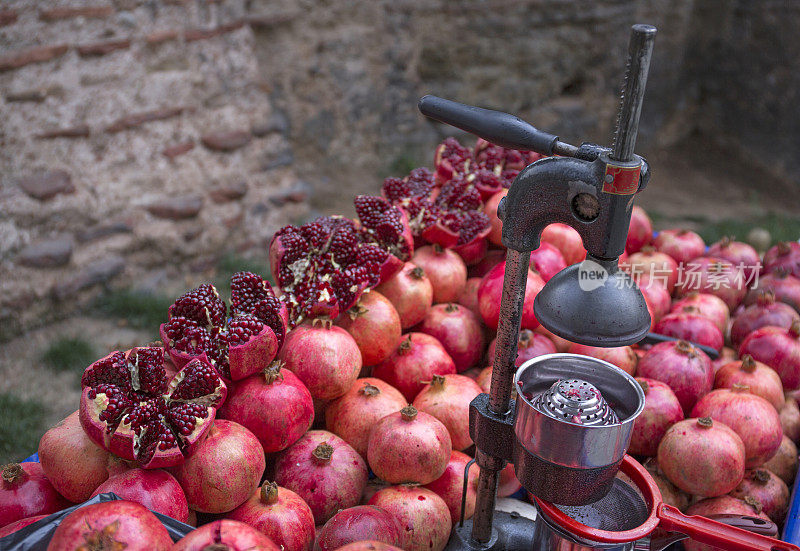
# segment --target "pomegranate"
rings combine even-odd
[[[472,379],[463,375],[434,375],[431,382],[423,388],[413,401],[414,407],[436,418],[446,427],[450,437],[453,450],[464,450],[473,444],[469,434],[469,404],[483,389]]]
[[[638,252],[631,254],[624,266],[631,274],[634,280],[646,275],[652,282],[662,284],[671,295],[676,284],[678,276],[678,265],[672,257],[664,253],[660,252],[649,246],[647,246]]]
[[[526,361],[535,357],[547,354],[556,353],[558,350],[552,340],[541,334],[532,331],[528,329],[523,329],[519,331],[516,366],[520,366]],[[496,343],[496,338],[490,342],[487,352],[487,361],[493,365],[495,355]]]
[[[645,210],[637,205],[633,205],[632,209],[626,243],[625,251],[629,254],[635,253],[651,243],[653,238],[653,228],[652,223]]]
[[[170,379],[164,367],[164,349],[157,347],[133,348],[127,353],[117,351],[91,364],[83,373],[81,384],[83,388],[80,406],[80,421],[85,431],[94,443],[127,460],[136,460],[143,468],[157,468],[178,465],[196,448],[213,422],[217,408],[226,398],[227,388],[213,367],[201,358],[194,358]]]
[[[51,551],[61,551],[69,549],[124,549],[128,551],[165,551],[173,549],[173,544],[167,530],[154,514],[142,505],[130,501],[118,500],[88,505],[75,510],[64,518],[54,532],[47,549]]]
[[[739,435],[722,422],[715,422],[710,418],[706,417],[698,419],[694,418],[680,421],[669,428],[659,444],[657,455],[659,466],[667,478],[680,489],[691,494],[713,497],[725,494],[734,489],[744,477],[745,463],[745,447]]]
[[[281,548],[268,537],[257,530],[239,521],[224,519],[210,522],[192,531],[174,545],[170,551],[249,551],[253,550],[266,551],[281,551]]]
[[[567,267],[567,264],[559,249],[549,243],[542,241],[539,247],[531,252],[530,261],[530,266],[541,275],[542,279],[547,282],[556,274]]]
[[[339,510],[357,505],[366,486],[368,475],[367,465],[362,457],[352,447],[339,437],[329,432],[321,430],[311,430],[297,442],[278,456],[275,467],[275,482],[299,495],[310,507],[317,525],[324,524]]]
[[[412,405],[408,405],[398,412],[385,416],[371,429],[368,445],[368,462],[375,475],[392,484],[412,483],[427,484],[439,478],[445,471],[452,449],[451,439],[446,426],[433,416],[418,410]],[[414,454],[407,452],[413,449]]]
[[[656,280],[651,279],[649,275],[643,274],[638,277],[636,282],[645,299],[646,303],[651,307],[653,318],[657,321],[669,312],[671,307],[671,298],[669,292],[664,285]]]
[[[349,333],[340,327],[332,326],[328,323],[306,323],[293,329],[288,333],[283,347],[279,353],[279,359],[283,362],[286,369],[294,373],[309,390],[313,398],[325,400],[335,399],[347,392],[358,377],[362,367],[361,353],[357,343]]]
[[[690,515],[696,515],[708,517],[719,514],[724,514],[743,515],[753,517],[757,517],[767,521],[771,520],[761,510],[761,504],[754,498],[748,496],[743,500],[727,495],[700,500],[688,507],[685,514]],[[700,543],[692,539],[687,539],[682,542],[687,551],[712,551],[719,548]]]
[[[575,229],[568,225],[560,223],[554,223],[545,227],[541,235],[541,242],[548,243],[558,249],[561,253],[565,262],[570,265],[580,262],[586,257],[586,252],[581,237]]]
[[[800,279],[789,274],[787,270],[778,268],[774,271],[759,278],[757,284],[753,286],[746,296],[744,302],[748,306],[755,303],[760,292],[762,291],[769,290],[773,292],[777,300],[793,307],[796,311],[800,312]]]
[[[685,264],[681,279],[675,287],[676,297],[683,297],[694,291],[712,294],[722,299],[732,312],[741,303],[747,291],[743,273],[740,269],[727,261],[716,257],[704,256],[692,260]]]
[[[187,501],[184,492],[175,478],[166,471],[158,469],[147,470],[143,469],[131,469],[111,477],[95,489],[91,497],[104,493],[113,492],[123,499],[141,504],[151,510],[176,519],[184,523],[188,521],[189,514]]]
[[[655,238],[653,244],[657,250],[670,256],[679,264],[687,262],[704,254],[706,250],[706,245],[702,238],[696,233],[692,231],[684,229],[668,229],[660,231]]]
[[[733,384],[733,388],[713,390],[698,401],[692,411],[692,417],[711,417],[717,421],[725,424],[737,433],[744,443],[746,455],[746,468],[753,468],[761,465],[775,454],[780,445],[783,433],[777,412],[771,404],[762,398],[751,393],[746,385]]]
[[[721,350],[719,355],[717,359],[712,361],[712,366],[715,373],[719,371],[719,369],[728,363],[735,361],[738,357],[734,349],[726,346]]]
[[[764,364],[756,361],[750,355],[745,355],[742,359],[724,364],[716,373],[714,388],[732,388],[734,384],[747,385],[752,393],[763,398],[772,404],[776,410],[780,411],[785,402],[782,384],[780,378],[776,372]]]
[[[512,495],[521,489],[521,484],[516,476],[513,463],[508,463],[500,472],[500,476],[497,493],[498,497],[507,497]]]
[[[414,332],[403,335],[394,353],[382,363],[374,367],[373,376],[385,381],[400,391],[408,402],[413,401],[414,397],[421,391],[427,381],[431,380],[433,375],[444,375],[457,373],[454,362],[440,342],[436,338],[426,334]]]
[[[437,245],[420,247],[415,253],[412,259],[412,263],[422,268],[427,276],[433,288],[433,303],[456,302],[462,293],[466,284],[467,274],[466,266],[460,257],[451,250],[443,248]]]
[[[669,385],[678,399],[685,414],[690,411],[699,398],[711,390],[713,386],[714,376],[709,357],[701,351],[686,341],[671,341],[660,343],[654,346],[640,359],[637,369],[639,376],[660,381]]]
[[[422,321],[433,303],[433,287],[424,270],[407,261],[399,272],[379,285],[375,290],[389,300],[394,306],[399,316],[403,330],[407,329]]]
[[[363,504],[367,504],[373,495],[382,489],[383,489],[392,485],[378,478],[374,478],[369,480],[362,495],[360,503]]]
[[[654,327],[654,332],[665,335],[689,341],[700,345],[704,345],[719,351],[724,346],[724,337],[717,325],[710,319],[700,314],[696,307],[686,306],[679,312],[670,313],[659,320]]]
[[[740,356],[747,354],[751,355],[754,359],[763,363],[774,369],[780,376],[785,390],[794,390],[800,388],[800,322],[795,321],[788,329],[780,327],[772,327],[768,326],[757,329],[748,335],[741,344],[738,351]]]
[[[58,493],[45,475],[40,464],[32,462],[25,462],[20,464],[15,463],[2,466],[0,482],[0,528],[7,525],[30,516],[50,514],[70,506],[69,502]]]
[[[453,525],[459,522],[461,516],[462,496],[463,492],[465,467],[472,458],[461,452],[453,450],[445,472],[438,478],[425,486],[441,497],[445,502],[450,512],[451,521]],[[474,513],[477,494],[478,468],[471,468],[469,474],[469,481],[467,485],[467,492],[465,505],[464,518],[469,519]]]
[[[582,355],[600,359],[617,366],[624,371],[632,375],[635,373],[638,362],[638,357],[630,346],[602,348],[574,343],[567,352]]]
[[[468,267],[468,278],[482,278],[487,273],[496,265],[506,259],[506,249],[490,249],[481,261]]]
[[[646,456],[655,456],[658,451],[658,445],[669,427],[684,419],[683,410],[676,396],[667,384],[653,379],[637,378],[645,394],[645,402],[643,411],[636,420],[633,429],[629,449],[629,453]]]
[[[543,157],[541,154],[531,151],[526,151],[504,148],[479,138],[476,143],[473,152],[476,167],[489,170],[501,176],[503,186],[509,187],[519,172],[528,165]]]
[[[693,291],[682,298],[675,301],[672,306],[670,312],[677,313],[684,312],[687,307],[695,308],[697,311],[689,311],[708,318],[712,320],[719,329],[722,334],[726,333],[730,316],[730,310],[723,300],[712,294]]]
[[[788,436],[784,435],[781,442],[781,445],[774,456],[762,466],[778,476],[788,485],[791,485],[794,480],[798,465],[798,448]]]
[[[396,518],[401,528],[400,547],[405,551],[443,551],[449,539],[451,528],[450,512],[444,500],[435,493],[427,488],[411,486],[392,486],[376,493],[370,500],[370,504],[381,507]]]
[[[6,525],[0,528],[0,539],[5,537],[15,532],[48,516],[47,514],[43,514],[24,518]]]
[[[483,209],[484,214],[489,218],[490,224],[490,232],[487,237],[490,243],[499,247],[503,247],[502,238],[502,222],[497,215],[497,211],[499,203],[508,193],[508,189],[502,189],[490,197],[486,202]]]
[[[346,314],[338,319],[337,324],[348,332],[354,339],[361,353],[363,366],[371,366],[381,362],[391,354],[402,332],[399,314],[390,301],[378,292],[372,291],[362,295],[357,304],[348,310]]]
[[[466,308],[474,314],[480,322],[481,319],[477,292],[482,280],[482,277],[471,277],[467,279],[464,290],[458,300],[458,304]]]
[[[356,196],[355,209],[360,219],[361,225],[342,217],[321,217],[300,227],[290,226],[282,227],[274,236],[268,249],[273,278],[279,285],[288,304],[293,323],[298,325],[303,319],[323,316],[333,319],[353,306],[363,291],[389,279],[400,270],[413,253],[413,241],[405,213],[380,197]]]
[[[479,318],[467,308],[452,303],[434,305],[417,328],[419,332],[428,334],[438,339],[452,359],[459,373],[465,371],[476,364],[483,356],[485,344],[483,332]]]
[[[333,401],[326,407],[325,414],[326,428],[352,446],[363,458],[367,458],[367,446],[370,430],[383,417],[400,410],[408,403],[398,390],[382,380],[375,378],[363,378],[358,380],[345,395]]]
[[[763,273],[768,274],[779,268],[783,269],[795,277],[800,277],[800,243],[787,241],[788,242],[780,242],[766,251],[763,261]]]
[[[795,399],[787,394],[784,405],[779,411],[779,416],[783,432],[787,436],[795,442],[800,441],[800,409]]]
[[[689,503],[689,496],[684,492],[677,488],[673,483],[669,481],[659,467],[657,462],[653,456],[643,464],[655,482],[661,492],[663,500],[666,504],[671,505],[682,511],[688,507]]]
[[[169,469],[184,490],[190,508],[199,512],[216,514],[231,511],[249,498],[257,487],[266,468],[266,464],[264,452],[257,438],[247,429],[235,422],[224,420],[216,420],[194,453],[181,465]]]
[[[273,453],[285,449],[302,436],[311,426],[314,419],[314,406],[311,394],[296,375],[290,371],[281,369],[281,362],[274,362],[261,374],[257,374],[235,384],[226,401],[218,413],[218,418],[233,421],[245,427],[257,437],[266,453]]]
[[[493,368],[492,366],[488,366],[482,370],[478,375],[475,381],[479,386],[483,393],[490,393],[491,380],[492,376]]]
[[[169,320],[160,327],[161,339],[176,367],[181,368],[193,358],[199,358],[211,364],[227,380],[238,380],[264,369],[274,358],[284,339],[286,328],[287,311],[285,305],[275,296],[269,283],[259,276],[250,272],[238,272],[231,277],[231,319],[227,317],[228,308],[213,285],[205,284],[179,297],[168,310]]]
[[[505,269],[505,262],[501,262],[485,275],[478,290],[479,309],[484,322],[489,328],[494,330],[498,327]],[[521,328],[534,330],[539,324],[534,312],[533,306],[535,297],[543,287],[545,282],[537,272],[529,269],[527,274],[526,287],[522,315]]]
[[[744,242],[736,241],[729,237],[725,237],[710,246],[707,255],[717,257],[726,260],[736,267],[741,267],[743,274],[748,285],[752,282],[760,269],[760,257],[757,251],[750,245]]]
[[[730,330],[730,340],[734,347],[738,347],[747,335],[761,327],[768,326],[781,327],[787,329],[791,327],[792,323],[800,319],[800,314],[790,306],[781,302],[776,302],[775,296],[772,291],[763,291],[755,303],[736,316]]]
[[[744,500],[748,495],[754,498],[762,505],[762,512],[768,516],[775,523],[781,525],[785,519],[789,504],[790,493],[787,484],[777,476],[768,470],[761,468],[747,471],[743,480],[729,495]]]
[[[242,522],[254,528],[271,539],[275,544],[287,551],[311,551],[315,537],[315,527],[314,518],[310,508],[297,494],[272,482],[267,482],[244,503],[225,515],[226,519]]]
[[[401,538],[401,529],[396,518],[381,507],[374,505],[361,505],[339,511],[329,520],[325,524],[319,532],[315,548],[321,551],[332,551],[346,545],[368,539],[394,546],[398,545]]]
[[[404,551],[397,547],[382,542],[371,540],[364,540],[348,544],[339,548],[340,551]]]
[[[547,329],[543,326],[539,325],[534,330],[535,332],[543,335],[547,337],[554,343],[556,347],[558,352],[566,352],[573,343],[553,333]]]

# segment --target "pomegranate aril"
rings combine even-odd
[[[122,352],[116,352],[102,359],[88,367],[83,373],[81,383],[83,387],[94,387],[102,383],[112,384],[118,387],[127,388],[130,386],[130,374],[126,365],[125,356]]]
[[[274,296],[271,286],[260,276],[251,272],[244,271],[235,273],[231,278],[231,307],[235,312],[244,313],[252,313],[254,307],[266,298]]]
[[[168,398],[172,401],[181,400],[179,401],[191,400],[213,395],[217,392],[220,386],[220,381],[218,376],[213,367],[206,363],[199,360],[193,360],[186,365],[178,375],[179,381]]]
[[[201,324],[216,325],[218,326],[224,323],[226,316],[226,305],[220,298],[214,286],[210,284],[204,284],[199,287],[181,296],[169,309],[169,313],[170,317],[182,316],[194,320]]]
[[[166,371],[163,366],[164,360],[163,349],[159,347],[149,347],[145,348],[135,349],[128,358],[128,362],[133,364],[131,379],[134,390],[140,391],[150,394],[160,394],[165,392],[167,384]]]

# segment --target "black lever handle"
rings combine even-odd
[[[508,113],[471,106],[431,95],[426,95],[419,100],[419,111],[428,117],[464,130],[497,145],[511,149],[531,150],[544,155],[553,155],[558,140],[557,136],[541,131],[530,124]]]

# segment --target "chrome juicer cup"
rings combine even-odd
[[[629,445],[634,422],[644,407],[644,391],[633,377],[610,363],[586,356],[571,354],[549,354],[529,360],[518,369],[514,382],[518,394],[514,428],[516,440],[513,452],[516,476],[525,488],[535,496],[558,505],[585,505],[603,498],[610,490]]]

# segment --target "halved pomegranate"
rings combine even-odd
[[[80,421],[88,436],[99,446],[127,460],[136,460],[144,468],[158,468],[181,464],[203,437],[215,418],[216,410],[225,400],[228,388],[210,364],[197,358],[189,362],[170,380],[164,368],[164,350],[159,347],[133,348],[127,353],[117,351],[95,362],[86,369],[82,378],[83,390],[80,407]]]

